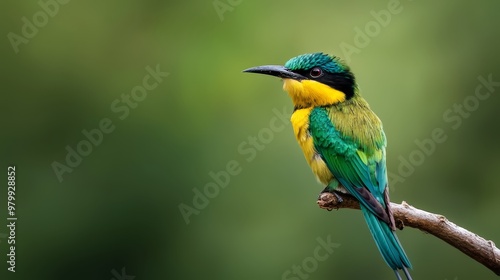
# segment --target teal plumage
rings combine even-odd
[[[395,224],[390,207],[386,163],[386,140],[381,121],[370,108],[367,102],[360,96],[354,76],[349,67],[337,57],[321,53],[312,53],[295,57],[286,62],[284,66],[270,65],[250,68],[244,71],[281,77],[284,82],[283,87],[289,94],[294,104],[294,111],[291,120],[295,136],[307,160],[318,180],[326,186],[325,191],[332,192],[346,192],[355,197],[360,203],[360,207],[372,236],[387,265],[393,269],[397,278],[401,279],[398,271],[402,269],[407,279],[412,280],[407,269],[412,267],[395,233]]]
[[[306,54],[299,56],[293,58],[287,61],[284,66],[288,69],[293,70],[308,70],[313,67],[317,65],[322,65],[323,70],[333,73],[337,73],[342,72],[349,71],[349,67],[344,63],[337,57],[328,55],[321,53],[313,53],[309,54]]]
[[[360,201],[362,211],[371,233],[385,261],[393,270],[411,268],[411,264],[390,225],[394,221],[388,216],[386,196],[387,179],[385,159],[385,150],[386,140],[381,126],[373,129],[380,130],[379,137],[369,145],[360,145],[359,140],[349,137],[335,127],[335,115],[329,112],[336,109],[317,107],[312,110],[309,119],[309,130],[313,139],[315,149],[325,162],[331,172],[347,191]],[[382,153],[381,157],[377,158],[377,152]]]

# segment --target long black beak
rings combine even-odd
[[[297,80],[303,80],[308,78],[306,77],[291,71],[282,66],[278,65],[264,65],[266,66],[261,66],[249,68],[242,71],[245,72],[263,74],[274,76],[282,78],[287,78]]]

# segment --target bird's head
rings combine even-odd
[[[350,99],[357,94],[355,78],[349,67],[338,58],[322,53],[313,53],[297,56],[287,61],[284,66],[272,65],[260,66],[247,69],[243,72],[266,74],[282,78],[284,82],[283,88],[289,93],[296,108],[305,108],[313,106],[325,106],[340,103]]]

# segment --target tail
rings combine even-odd
[[[388,266],[392,268],[396,275],[397,279],[401,279],[398,270],[402,269],[408,280],[412,279],[407,269],[408,268],[412,268],[411,264],[402,247],[395,233],[386,222],[382,221],[378,218],[369,210],[361,204],[361,209],[367,224],[372,235],[379,250]]]

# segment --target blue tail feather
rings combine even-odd
[[[378,218],[369,210],[362,205],[360,206],[367,224],[378,248],[388,266],[392,268],[396,273],[396,275],[399,275],[397,270],[402,269],[408,280],[411,278],[406,268],[412,268],[411,264],[402,247],[395,233],[386,222],[382,221]]]

